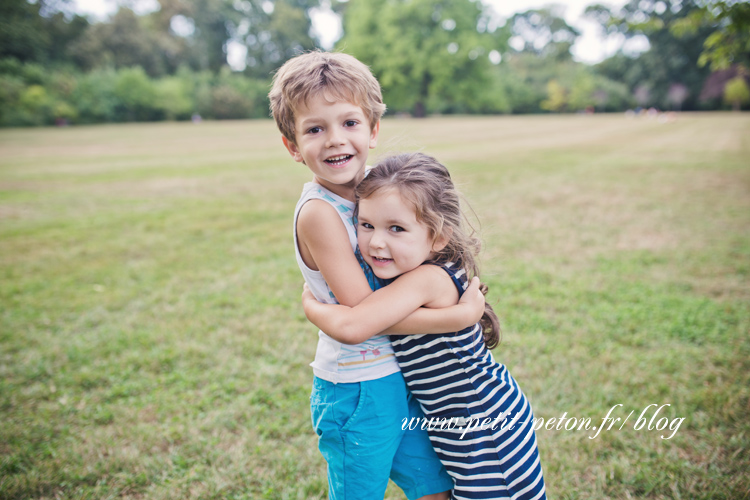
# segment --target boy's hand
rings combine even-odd
[[[458,303],[459,306],[465,306],[467,313],[467,317],[470,321],[470,325],[472,325],[479,321],[483,315],[485,310],[485,299],[484,295],[480,290],[480,279],[477,277],[473,277],[469,286],[460,299]]]

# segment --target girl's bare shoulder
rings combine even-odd
[[[415,269],[399,277],[396,281],[404,280],[409,283],[409,286],[419,286],[424,292],[427,299],[424,305],[425,307],[438,308],[455,305],[459,299],[458,292],[449,275],[440,266],[429,264],[423,264]]]

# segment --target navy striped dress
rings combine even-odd
[[[431,443],[455,484],[452,499],[493,499],[508,498],[521,500],[547,498],[534,430],[532,408],[520,388],[503,364],[496,362],[484,342],[481,328],[478,324],[461,331],[443,335],[422,335],[390,336],[401,370],[411,392],[420,402],[427,420],[418,424],[427,428]],[[453,263],[436,264],[448,273],[462,295],[468,285],[465,271]]]

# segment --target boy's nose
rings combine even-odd
[[[336,147],[344,144],[344,140],[343,136],[340,131],[334,129],[334,130],[330,131],[327,137],[326,146],[327,148]]]

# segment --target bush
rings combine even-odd
[[[93,71],[80,77],[77,85],[72,95],[72,105],[77,109],[80,122],[85,123],[97,123],[118,121],[116,110],[119,100],[115,94],[115,87],[117,80],[117,75],[114,70],[107,69]]]
[[[52,102],[45,88],[40,85],[32,85],[25,88],[20,94],[19,99],[22,125],[42,125],[51,123],[51,118],[52,114],[51,110]]]
[[[218,119],[235,119],[246,118],[250,116],[252,109],[252,104],[249,99],[233,88],[227,85],[220,85],[212,89],[211,98],[212,98],[211,117]]]
[[[184,80],[178,77],[167,77],[156,82],[156,106],[163,114],[167,120],[181,120],[188,119],[193,113],[195,106],[188,86]]]
[[[157,92],[156,87],[140,66],[130,68],[124,68],[118,71],[113,95],[117,98],[116,108],[118,121],[152,121],[164,117],[157,105]]]
[[[268,116],[268,81],[252,79],[232,72],[227,68],[216,75],[207,71],[195,72],[186,67],[178,69],[177,74],[159,79],[151,79],[140,66],[120,69],[102,68],[83,74],[67,68],[47,70],[36,64],[25,64],[11,58],[0,59],[0,126],[51,125],[57,123],[98,123],[132,121],[187,120],[196,112],[205,118],[226,119],[241,119]]]
[[[19,98],[25,87],[23,80],[17,76],[9,74],[0,74],[0,125],[4,126],[15,125],[19,124]]]

